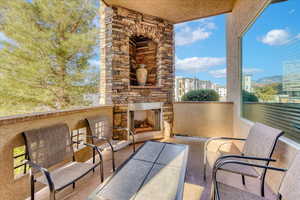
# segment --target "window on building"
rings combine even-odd
[[[287,137],[300,141],[300,47],[300,25],[298,21],[300,18],[300,5],[298,0],[291,0],[270,4],[257,19],[244,35],[242,46],[243,59],[242,68],[242,93],[243,99],[242,116],[245,118],[255,122],[260,122],[280,129],[285,131]]]
[[[1,1],[0,7],[0,116],[4,116],[36,112],[68,109],[77,107],[94,105],[98,104],[98,86],[99,72],[98,49],[99,51],[98,39],[99,35],[98,30],[98,1],[94,0],[87,0],[83,5],[81,0],[70,1],[66,0],[58,1],[53,1],[49,0],[39,1],[19,0],[21,1]]]

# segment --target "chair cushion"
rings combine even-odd
[[[248,166],[244,166],[236,164],[226,164],[228,165],[224,165],[221,169],[222,170],[234,173],[241,174],[247,176],[255,177],[259,177],[259,174],[254,167]],[[208,151],[207,154],[207,162],[210,167],[211,168],[212,168],[215,162],[220,156],[233,155],[227,152],[223,152],[219,151],[220,152],[214,152]],[[246,162],[248,161],[244,159],[234,158],[226,158],[228,159],[223,159],[223,161],[226,160],[233,160]],[[234,154],[234,155],[238,155],[239,154]]]
[[[261,197],[261,196],[245,191],[228,185],[220,183],[218,183],[220,198],[222,200],[269,200],[269,199]]]
[[[114,149],[114,151],[118,151],[126,147],[131,144],[131,141],[127,140],[110,140],[111,143]],[[109,144],[107,143],[105,143],[99,146],[98,147],[103,151],[111,151],[111,148]]]
[[[219,169],[230,172],[247,176],[254,177],[256,178],[260,176],[260,175],[254,167],[244,165],[234,164],[227,164],[223,166]],[[223,161],[226,160],[232,160],[237,161],[248,162],[250,162],[245,159],[235,158],[225,158],[227,159],[223,159]]]
[[[50,173],[50,175],[54,184],[55,191],[56,190],[60,190],[61,189],[68,184],[75,181],[78,178],[88,172],[96,166],[98,164],[87,163],[71,162],[64,166],[54,170]],[[47,185],[48,184],[46,179],[45,176],[41,176],[36,179],[37,181]]]

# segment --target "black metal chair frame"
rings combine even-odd
[[[235,158],[244,159],[257,160],[266,161],[266,165],[264,166],[268,166],[271,160],[272,161],[273,161],[271,158],[275,149],[278,139],[284,134],[282,131],[282,133],[278,135],[273,146],[269,156],[268,158],[261,158],[245,156],[243,154],[241,155],[227,155],[219,157],[216,161],[216,163],[222,160],[230,158]],[[206,170],[207,152],[207,148],[209,143],[215,140],[227,140],[244,141],[244,142],[248,139],[244,138],[240,138],[224,137],[214,137],[216,138],[211,138],[206,141],[204,148],[204,176],[204,180],[206,180]],[[268,168],[263,168],[263,171],[261,177],[261,196],[264,197],[265,193],[265,179],[266,173]],[[245,175],[241,175],[243,185],[245,185]]]
[[[72,184],[73,190],[75,187],[75,182],[83,177],[92,171],[94,172],[96,167],[100,165],[100,172],[101,182],[105,181],[104,180],[103,165],[103,158],[100,151],[99,150],[96,145],[85,143],[83,143],[84,145],[93,149],[93,152],[95,152],[99,155],[100,161],[92,168],[88,171],[77,178],[75,180],[68,183],[62,187],[58,189],[55,190],[55,187],[49,171],[49,170],[40,166],[36,164],[30,160],[30,156],[26,153],[28,160],[24,160],[24,163],[33,168],[41,172],[45,177],[47,181],[50,193],[50,200],[55,200],[55,193],[63,189]],[[35,184],[36,180],[33,173],[32,173],[30,169],[30,178],[31,196],[31,200],[35,200]],[[25,135],[24,136],[26,152],[28,152],[27,147],[27,141]],[[93,155],[93,163],[95,163],[95,153]],[[75,156],[73,152],[73,163],[75,160]],[[79,142],[71,141],[74,143],[78,143]],[[70,147],[73,148],[73,147],[74,146]]]
[[[219,192],[218,184],[217,179],[217,173],[220,168],[227,164],[235,164],[247,166],[255,167],[264,169],[265,171],[268,170],[272,170],[276,171],[285,172],[287,171],[287,169],[281,168],[273,167],[262,165],[254,164],[246,162],[239,161],[233,160],[229,160],[223,161],[219,160],[219,161],[215,163],[213,170],[213,186],[212,199],[215,200],[221,200]],[[264,158],[248,157],[243,157],[244,159],[257,160],[270,162],[274,162],[277,160]],[[278,194],[277,197],[278,200],[281,200],[282,198],[280,194]]]
[[[94,146],[96,142],[94,141],[95,139],[104,141],[105,142],[108,144],[109,144],[111,150],[112,156],[112,167],[114,172],[116,170],[115,157],[115,153],[121,150],[122,149],[116,150],[115,150],[109,139],[106,137],[102,137],[104,136],[99,137],[91,135],[86,137],[90,137],[92,141],[92,143]],[[132,138],[133,152],[137,151],[136,150],[135,145],[135,140],[133,131],[129,130],[131,129],[123,128],[123,130],[125,130],[129,132],[129,134]],[[93,162],[95,162],[95,148],[93,151]],[[99,147],[96,148],[101,152],[104,150]],[[89,127],[91,128],[90,125]],[[91,133],[92,135],[92,130]]]

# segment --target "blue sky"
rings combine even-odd
[[[300,0],[288,0],[290,1],[270,5],[244,35],[243,40],[243,69],[244,73],[252,74],[255,80],[263,77],[277,75],[282,75],[282,62],[290,60],[300,60]],[[226,43],[225,39],[226,33],[226,14],[175,25],[176,63],[176,76],[195,77],[204,80],[209,80],[222,85],[226,85]],[[94,65],[99,65],[99,55],[97,55],[89,62]],[[4,34],[0,32],[0,40],[9,40]]]
[[[244,73],[252,74],[254,79],[276,75],[282,75],[282,62],[289,60],[300,60],[300,4],[299,0],[289,0],[289,1],[270,5],[262,14],[252,26],[245,34],[243,38],[243,69]],[[176,37],[175,43],[176,45],[176,76],[195,77],[200,79],[209,80],[224,85],[226,84],[226,53],[225,34],[226,14],[218,16],[181,24],[175,25]]]
[[[243,41],[243,67],[250,67],[256,69],[253,74],[254,80],[265,76],[282,75],[283,66],[283,62],[287,61],[300,60],[300,0],[288,0],[290,1],[270,5],[262,14],[244,36]]]
[[[212,75],[214,71],[219,70],[225,69],[226,63],[225,29],[226,19],[226,15],[217,16],[180,24],[175,25],[175,40],[176,48],[175,46],[176,58],[176,76],[190,77],[194,77],[205,80],[211,80],[217,83],[221,84],[225,84],[226,80],[224,77],[216,78]]]

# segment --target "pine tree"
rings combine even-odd
[[[76,106],[88,105],[90,103],[84,99],[84,94],[96,93],[98,82],[98,72],[88,61],[95,56],[95,48],[98,44],[97,37],[97,31],[98,29],[96,25],[98,6],[95,0],[0,0],[0,32],[8,38],[0,40],[0,114],[20,113],[38,110],[49,110],[70,108]]]

